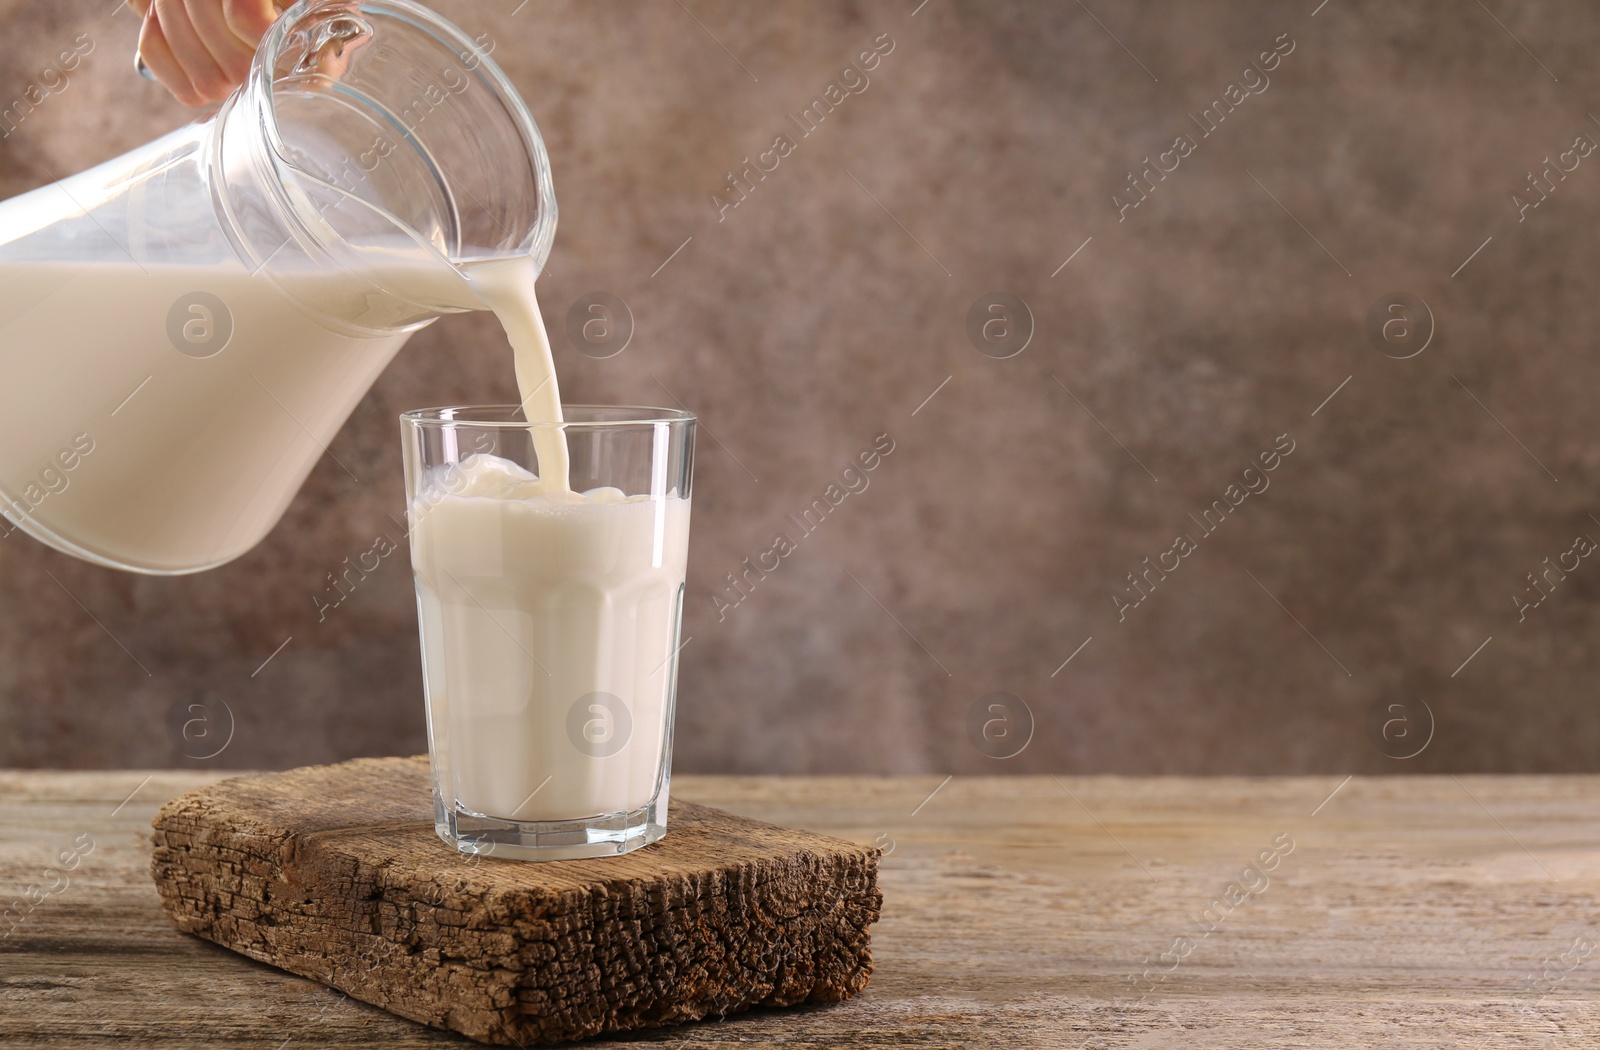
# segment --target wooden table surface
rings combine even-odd
[[[722,1045],[844,1047],[1600,1047],[1600,777],[1208,778],[746,778],[681,776],[673,794],[752,816],[884,846],[882,922],[874,928],[875,977],[860,998],[833,1006],[730,1016],[725,1020],[637,1034],[624,1041],[687,1049]],[[0,772],[0,901],[39,899],[20,923],[0,922],[0,1044],[8,1048],[131,1045],[258,1048],[469,1045],[175,931],[162,916],[149,875],[149,821],[161,802],[220,775],[143,771],[104,773]]]

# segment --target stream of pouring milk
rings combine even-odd
[[[524,415],[532,423],[557,423],[562,421],[560,394],[551,350],[535,294],[537,271],[531,259],[521,257],[473,264],[465,269],[472,290],[483,306],[494,312],[504,329],[513,351],[515,374]],[[569,454],[563,434],[547,427],[533,429],[532,438],[546,488],[553,493],[569,493]]]

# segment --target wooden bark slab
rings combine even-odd
[[[674,800],[664,840],[617,859],[534,863],[465,857],[435,837],[427,758],[364,760],[233,779],[183,795],[165,805],[156,816],[152,870],[164,909],[179,928],[417,1021],[498,1044],[551,1043],[765,1007],[844,1000],[862,990],[871,974],[868,927],[878,919],[877,850]]]

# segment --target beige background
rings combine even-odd
[[[438,5],[470,31],[487,33],[544,129],[563,217],[541,292],[568,401],[683,403],[703,416],[678,731],[678,768],[707,772],[1594,770],[1600,731],[1593,702],[1600,567],[1584,563],[1520,623],[1511,596],[1581,532],[1600,537],[1595,353],[1600,157],[1584,161],[1521,223],[1512,196],[1543,159],[1600,130],[1600,17],[1580,3],[1131,3],[641,3],[466,1]],[[18,535],[0,542],[0,763],[28,766],[282,766],[425,747],[412,589],[402,557],[318,624],[312,601],[341,559],[369,548],[402,504],[395,414],[407,406],[510,398],[511,361],[492,321],[458,316],[415,336],[332,446],[362,484],[325,460],[271,538],[240,562],[198,577],[152,580],[81,565]],[[68,87],[0,145],[0,197],[132,149],[186,116],[129,71],[135,20],[105,0],[0,2],[0,100],[20,93],[50,55],[84,31],[97,45]],[[881,431],[897,448],[830,520],[720,623],[714,590]],[[880,33],[895,43],[869,81],[720,222],[711,194]],[[1110,597],[1283,433],[1296,450],[1122,623]],[[563,332],[568,307],[596,289],[625,298],[638,326],[628,350],[606,361],[576,353]],[[1370,303],[1395,290],[1422,296],[1438,322],[1427,350],[1405,361],[1377,353],[1363,327]],[[1025,351],[1002,361],[979,354],[965,332],[969,306],[991,290],[1023,297],[1037,328]],[[1024,752],[1003,762],[981,754],[966,729],[973,702],[996,690],[1022,698],[1037,724]],[[1438,723],[1427,749],[1404,762],[1379,755],[1365,729],[1373,704],[1426,702]],[[1283,33],[1294,49],[1208,138],[1191,119]],[[1187,132],[1196,148],[1121,221],[1113,200],[1128,172]],[[214,759],[181,732],[193,703],[233,737]]]

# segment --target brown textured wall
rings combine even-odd
[[[1600,736],[1593,697],[1600,567],[1585,560],[1520,622],[1512,596],[1582,533],[1600,538],[1594,335],[1600,157],[1585,160],[1521,217],[1511,195],[1580,134],[1600,141],[1599,16],[1581,3],[1158,2],[623,3],[440,3],[464,27],[489,34],[548,137],[563,219],[541,292],[568,401],[685,404],[703,416],[677,743],[679,769],[749,771],[1157,771],[1594,770]],[[405,558],[393,559],[320,624],[312,600],[340,559],[369,548],[402,504],[395,413],[417,405],[510,398],[511,362],[492,321],[458,316],[417,335],[332,445],[362,484],[325,460],[271,538],[240,562],[196,578],[146,579],[83,566],[18,535],[0,542],[0,763],[35,766],[165,765],[279,766],[424,748],[414,608]],[[101,0],[0,2],[0,99],[10,99],[58,46],[87,31],[98,45],[67,88],[0,145],[0,195],[7,196],[128,149],[185,119],[181,110],[129,74],[134,20]],[[801,548],[720,621],[712,595],[880,431],[896,450]],[[881,33],[895,46],[846,103],[720,220],[711,195]],[[1282,434],[1294,451],[1135,608],[1117,610],[1128,573],[1155,559]],[[623,297],[637,322],[630,347],[606,361],[576,353],[563,332],[571,303],[597,289]],[[1379,353],[1366,328],[1371,304],[1395,291],[1422,297],[1436,321],[1427,349],[1405,360]],[[1032,342],[1006,360],[981,354],[967,335],[969,308],[991,291],[1021,297],[1032,311]],[[1007,762],[983,755],[968,732],[975,700],[1010,692],[1032,711],[1032,742]],[[1401,703],[1420,724],[1424,702],[1437,722],[1426,751],[1405,761],[1379,755],[1368,722]],[[233,739],[215,759],[182,733],[195,704]],[[1120,214],[1114,197],[1146,157],[1174,168]],[[1233,81],[1247,96],[1208,136],[1195,117]],[[1269,84],[1245,69],[1282,38]]]

